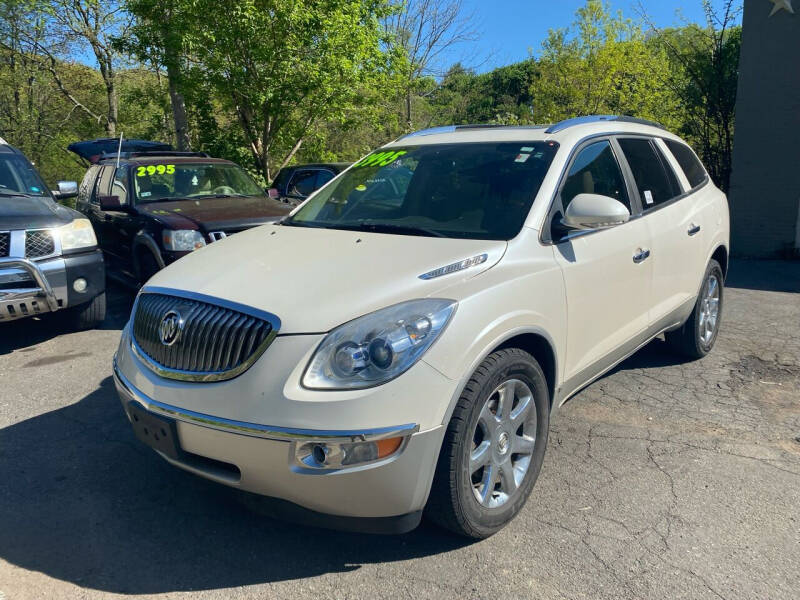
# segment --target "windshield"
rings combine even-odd
[[[49,192],[33,166],[20,156],[12,154],[8,155],[4,154],[0,156],[0,196],[16,196],[20,195],[37,196],[49,196]]]
[[[469,143],[396,147],[371,154],[314,196],[291,217],[282,222],[287,225],[362,230],[403,234],[480,239],[508,240],[519,233],[558,146],[555,142],[535,142]]]
[[[227,196],[252,196],[265,195],[252,178],[241,168],[233,164],[217,163],[173,163],[165,162],[131,167],[134,181],[134,192],[137,202],[142,203],[167,199],[174,199],[192,198],[197,199]]]

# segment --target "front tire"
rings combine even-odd
[[[701,289],[697,299],[693,312],[682,327],[676,330],[665,334],[666,342],[679,354],[691,360],[700,359],[710,352],[714,345],[720,328],[723,304],[724,277],[721,266],[716,260],[712,259],[708,264]]]
[[[66,309],[63,315],[64,319],[73,330],[80,331],[95,328],[105,320],[106,312],[106,295],[104,291],[90,301],[80,305]]]
[[[488,356],[475,371],[463,391],[450,420],[438,461],[430,496],[425,511],[426,516],[441,526],[466,537],[481,539],[492,535],[512,520],[525,504],[537,479],[545,453],[549,424],[549,397],[547,383],[541,368],[533,356],[520,349],[511,348],[497,351]]]

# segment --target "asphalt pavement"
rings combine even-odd
[[[714,351],[703,360],[682,364],[658,339],[568,402],[553,419],[547,456],[532,497],[514,522],[490,539],[475,543],[459,539],[426,523],[410,534],[388,537],[333,532],[276,521],[252,510],[238,492],[179,471],[137,442],[123,414],[111,380],[111,359],[132,302],[131,292],[111,287],[108,318],[102,329],[71,334],[54,318],[0,325],[0,600],[107,597],[115,595],[175,598],[629,598],[792,599],[800,596],[800,262],[734,262],[726,291],[721,333]]]

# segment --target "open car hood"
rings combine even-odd
[[[100,138],[102,139],[89,140],[77,142],[70,144],[67,149],[84,159],[92,163],[96,163],[104,153],[114,154],[118,151],[119,145],[119,138]],[[121,150],[123,152],[160,151],[169,151],[173,150],[172,146],[167,143],[136,139],[123,139]]]

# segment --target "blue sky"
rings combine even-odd
[[[462,44],[444,57],[446,63],[462,60],[465,65],[484,71],[521,60],[528,57],[531,50],[536,55],[549,30],[566,27],[573,22],[575,10],[584,5],[585,0],[463,0],[466,12],[473,12],[478,41]],[[685,21],[705,23],[701,0],[641,0],[649,17],[660,27],[678,25]],[[638,0],[609,0],[613,11],[621,10],[626,17],[638,20]],[[719,0],[713,4],[721,5]]]

